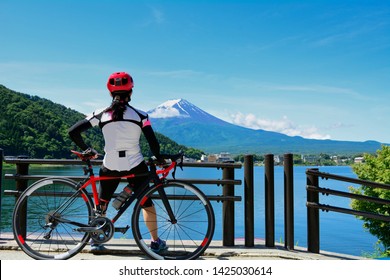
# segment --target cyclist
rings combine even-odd
[[[83,139],[81,133],[95,126],[99,126],[102,131],[105,141],[103,165],[100,167],[99,175],[117,177],[132,174],[144,174],[148,172],[148,169],[141,152],[139,140],[142,132],[145,136],[153,154],[160,162],[164,162],[160,155],[160,147],[150,123],[148,116],[145,112],[136,109],[129,105],[131,98],[134,84],[131,76],[125,72],[115,72],[109,76],[107,83],[107,87],[112,98],[112,103],[108,108],[101,110],[97,110],[72,126],[69,130],[69,135],[76,145],[86,152],[97,156],[97,152],[86,144]],[[158,252],[168,249],[166,243],[158,237],[156,217],[156,210],[151,200],[145,203],[143,212],[147,226],[151,235],[151,250]],[[100,182],[99,197],[102,215],[105,215],[106,210],[110,200],[120,182],[120,178],[111,180],[103,180]],[[137,186],[139,186],[145,181],[145,177],[137,177],[128,179],[128,187],[133,191],[137,191]],[[106,249],[101,245],[91,243],[91,250],[97,251]]]

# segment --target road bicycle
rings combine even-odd
[[[96,182],[113,179],[112,177],[95,176],[91,165],[92,155],[73,151],[86,165],[84,169],[85,179],[79,182],[64,178],[49,177],[35,182],[24,191],[17,201],[13,215],[13,230],[15,239],[20,247],[26,254],[35,259],[57,259],[62,260],[71,258],[81,251],[91,239],[96,244],[106,243],[113,237],[115,230],[115,223],[130,206],[134,205],[131,221],[131,227],[134,239],[139,248],[151,259],[195,259],[202,255],[209,245],[213,236],[215,225],[215,219],[213,209],[209,200],[196,186],[175,179],[175,173],[178,166],[182,168],[183,160],[183,154],[171,155],[165,155],[166,165],[160,167],[156,161],[148,161],[149,173],[137,175],[133,174],[119,178],[124,179],[139,176],[146,176],[145,183],[132,194],[117,211],[113,218],[109,218],[103,215],[100,207]],[[149,198],[153,201],[157,214],[158,235],[166,242],[168,249],[158,253],[154,252],[150,247],[150,233],[144,221],[142,210],[144,204]],[[124,234],[130,226],[120,229]],[[170,173],[174,179],[166,179]]]

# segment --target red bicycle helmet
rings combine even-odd
[[[130,91],[134,86],[133,80],[131,76],[128,73],[124,72],[115,72],[109,76],[107,83],[107,87],[108,89],[111,93],[117,91]]]

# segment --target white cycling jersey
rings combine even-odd
[[[142,129],[150,125],[147,113],[144,112],[127,105],[123,116],[123,120],[117,121],[112,121],[112,112],[104,109],[98,110],[86,117],[92,126],[99,126],[102,130],[105,143],[104,151],[106,152],[103,160],[103,165],[110,170],[124,171],[129,170],[137,166],[144,160],[139,143]]]

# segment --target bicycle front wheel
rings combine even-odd
[[[88,233],[76,231],[81,225],[88,225],[93,212],[93,205],[90,197],[85,190],[78,190],[75,182],[68,180],[52,178],[48,178],[37,182],[32,185],[23,192],[16,204],[13,215],[13,230],[15,239],[20,247],[26,254],[35,259],[68,259],[81,251],[88,241],[90,237]]]
[[[143,197],[139,199],[135,206],[132,218],[132,229],[134,238],[141,250],[153,259],[196,259],[206,250],[212,239],[215,226],[215,219],[212,207],[206,196],[196,187],[192,185],[175,181],[159,186],[154,187],[147,191]],[[156,231],[159,238],[166,242],[167,248],[161,248],[157,249],[151,247],[151,232]],[[154,207],[146,207],[145,202],[151,199]]]

